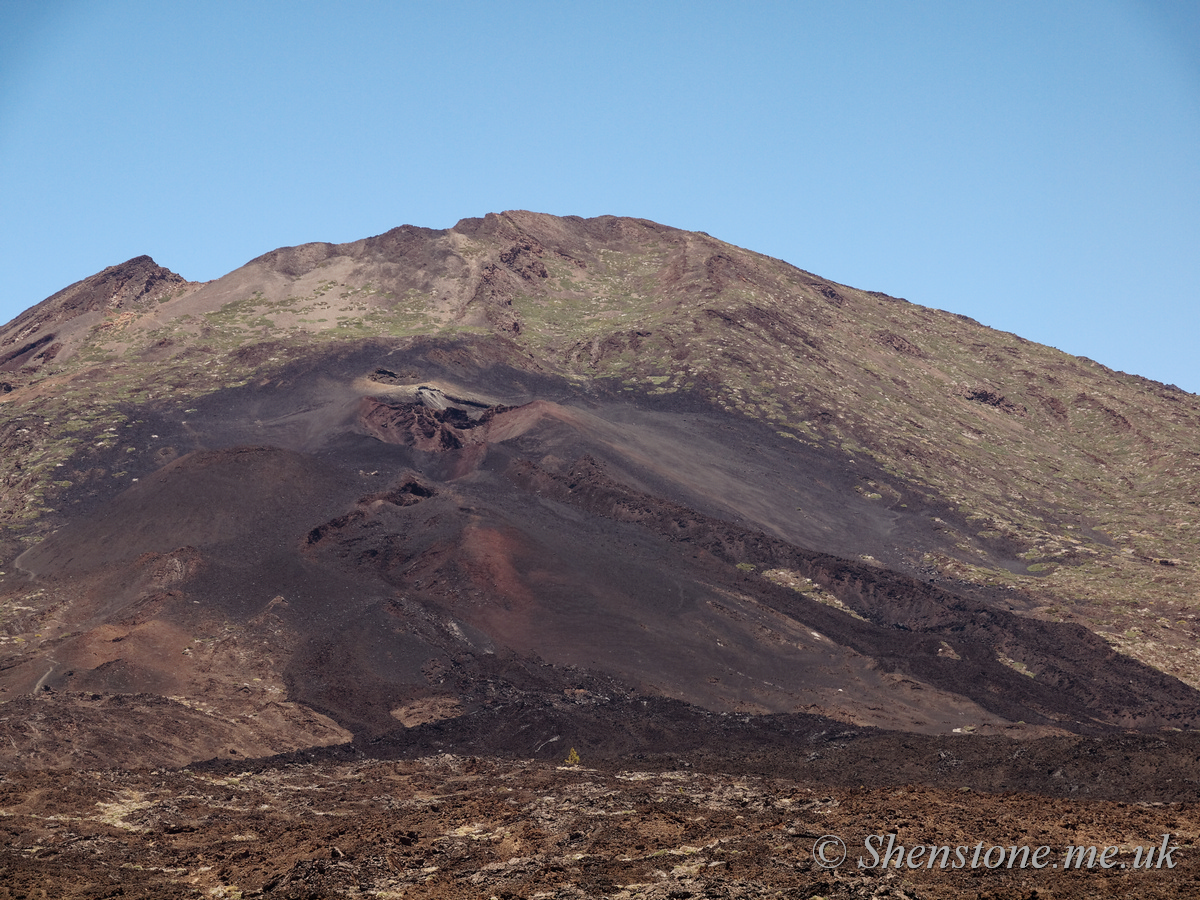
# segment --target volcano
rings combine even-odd
[[[1200,656],[1196,625],[1200,404],[1195,396],[881,293],[853,289],[708,236],[635,219],[506,212],[436,230],[405,226],[360,242],[280,248],[211,283],[190,283],[144,256],[105,270],[36,305],[0,330],[0,569],[0,765],[19,768],[178,765],[342,746],[405,752],[457,747],[551,759],[570,744],[586,757],[689,745],[753,720],[768,729],[830,728],[1036,740],[1194,729],[1200,720]]]

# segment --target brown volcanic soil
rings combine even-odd
[[[444,754],[416,760],[203,767],[184,771],[9,773],[0,783],[0,898],[204,897],[327,898],[339,897],[474,898],[896,898],[1172,898],[1197,895],[1200,822],[1195,803],[1064,801],[1021,793],[983,794],[968,790],[902,785],[886,789],[827,783],[819,777],[747,772],[723,774],[673,759],[575,766]],[[976,845],[1047,847],[1046,868],[858,868],[856,861],[873,862],[863,843],[868,836],[890,834],[899,845],[963,846],[968,862]],[[1111,867],[1060,868],[1067,847],[1116,847]],[[838,835],[849,848],[849,859],[834,871],[814,865],[812,847],[822,835]],[[1172,868],[1132,869],[1136,847],[1160,846],[1170,834]]]
[[[1194,610],[1195,398],[896,299],[848,288],[709,238],[637,220],[503,214],[437,231],[404,227],[364,241],[279,249],[208,285],[193,285],[142,257],[79,282],[0,329],[0,828],[0,898],[7,896],[751,896],[1185,896],[1194,894],[1200,666]],[[1182,865],[1165,872],[823,873],[806,856],[821,832],[860,837],[894,828],[906,841],[1119,844],[1180,836]],[[574,746],[590,769],[553,767]]]
[[[227,743],[240,753],[278,752],[351,734],[370,739],[394,729],[412,703],[468,714],[492,701],[486,681],[556,694],[586,671],[639,695],[671,697],[724,713],[821,713],[849,723],[924,732],[1101,733],[1121,728],[1192,727],[1200,707],[1195,690],[1113,651],[1082,627],[1028,618],[1014,591],[959,593],[884,568],[946,545],[928,520],[934,501],[914,488],[886,507],[852,491],[869,464],[780,437],[688,395],[636,401],[491,363],[475,344],[435,342],[407,351],[384,345],[297,362],[271,382],[217,392],[186,411],[145,416],[121,440],[145,447],[133,484],[116,494],[79,493],[75,520],[19,557],[18,566],[43,591],[33,633],[0,670],[0,687],[9,692],[144,693],[277,721],[232,741],[222,724],[196,753]],[[13,734],[0,753],[13,766],[28,756],[55,765],[29,733]],[[129,748],[113,764],[178,763],[176,754]],[[87,730],[123,729],[118,718],[87,711]],[[65,745],[60,765],[88,764]],[[22,579],[8,575],[7,590],[22,590]]]

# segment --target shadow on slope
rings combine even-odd
[[[856,490],[869,464],[822,445],[798,443],[685,395],[654,399],[570,383],[505,366],[495,345],[430,341],[368,346],[294,364],[271,378],[199,400],[185,419],[169,408],[139,427],[184,454],[113,497],[95,497],[91,510],[21,556],[20,565],[40,582],[70,595],[52,640],[9,663],[0,680],[12,690],[152,690],[201,697],[221,674],[225,691],[241,691],[233,674],[187,662],[186,649],[217,626],[235,639],[225,659],[256,670],[258,678],[367,739],[395,730],[398,710],[423,701],[470,716],[489,708],[488,683],[524,690],[532,670],[543,694],[574,690],[579,671],[617,679],[641,695],[669,697],[727,713],[816,713],[854,723],[930,732],[976,727],[1093,731],[1195,725],[1197,692],[1115,653],[1084,629],[1024,618],[1010,595],[973,600],[849,556],[866,554],[900,568],[950,540],[928,523],[935,502],[914,486],[895,486],[905,503],[872,501]],[[164,560],[182,568],[170,577],[145,574]]]

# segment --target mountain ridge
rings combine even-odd
[[[12,356],[0,402],[0,569],[5,629],[0,691],[192,696],[202,682],[231,708],[263,709],[285,696],[284,723],[256,752],[297,748],[317,733],[382,734],[414,705],[469,715],[488,704],[477,683],[518,677],[536,656],[558,673],[589,672],[642,691],[729,711],[821,713],[852,722],[935,732],[963,728],[1038,734],[1084,729],[1190,727],[1200,669],[1196,638],[1195,508],[1200,469],[1193,447],[1200,409],[1195,396],[993,330],[969,319],[834,282],[708,236],[637,219],[558,217],[513,210],[434,230],[405,226],[351,243],[278,248],[207,284],[189,283],[143,256],[76,283],[0,329],[0,346],[58,347]],[[235,661],[257,673],[249,694],[215,669]],[[346,598],[335,615],[319,593]]]

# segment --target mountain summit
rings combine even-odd
[[[615,752],[634,740],[611,726],[650,702],[661,704],[660,728],[717,728],[724,714],[761,714],[937,734],[983,732],[1025,736],[1196,727],[1200,702],[1196,620],[1200,404],[1195,396],[884,294],[850,288],[709,236],[624,217],[562,218],[516,210],[435,230],[404,226],[360,242],[280,248],[211,283],[191,283],[142,256],[64,289],[0,329],[1,697],[55,724],[50,730],[17,715],[3,719],[0,752],[29,765],[184,763],[217,755],[260,755],[341,742],[445,743],[562,755],[538,729],[553,725]]]
[[[80,316],[93,325],[108,317],[125,313],[127,317],[151,302],[162,299],[186,283],[180,276],[158,265],[148,256],[140,256],[73,284],[20,315],[6,326],[0,342],[0,371],[17,371],[23,368],[35,369],[54,358],[62,345],[56,342],[56,329]]]

